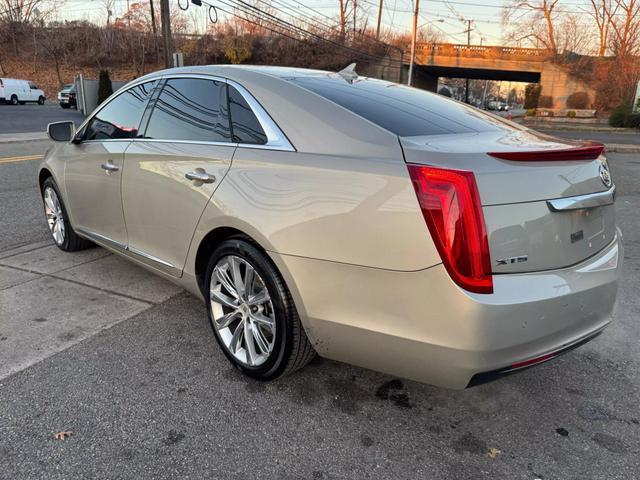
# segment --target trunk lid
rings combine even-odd
[[[616,226],[613,202],[614,186],[606,182],[608,168],[604,155],[578,160],[564,160],[573,157],[583,143],[551,137],[524,129],[515,128],[496,131],[417,137],[401,137],[400,141],[407,162],[446,168],[472,171],[476,179],[487,232],[493,273],[520,273],[556,269],[574,265],[598,253],[616,237]],[[499,158],[504,152],[515,153],[514,160]],[[528,152],[541,152],[523,156]],[[496,152],[494,157],[486,152]]]

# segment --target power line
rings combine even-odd
[[[292,24],[241,0],[218,0],[228,7],[238,10],[243,14],[251,16],[252,18],[240,15],[235,11],[230,11],[220,7],[219,5],[213,5],[202,0],[202,4],[209,6],[213,6],[223,12],[241,19],[247,22],[268,30],[296,41],[303,41],[307,40],[311,37],[321,41],[351,52],[370,61],[378,61],[385,60],[385,57],[358,50],[343,44],[328,39],[314,33]],[[387,65],[386,68],[402,69],[402,62],[393,61],[399,65]],[[349,59],[353,59],[353,57],[339,51],[333,53],[335,53]],[[255,20],[270,23],[271,27]]]

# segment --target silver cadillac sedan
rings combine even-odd
[[[54,141],[38,171],[46,218],[54,240],[63,251],[74,251],[98,244],[186,288],[204,300],[215,337],[228,359],[247,375],[266,381],[296,371],[318,355],[448,388],[463,388],[546,361],[595,338],[610,322],[623,256],[621,235],[614,216],[615,189],[601,145],[572,143],[543,135],[426,91],[343,72],[248,66],[204,66],[159,71],[136,80],[109,97],[77,130],[71,122],[49,124],[48,135]]]

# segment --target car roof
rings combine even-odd
[[[284,80],[301,77],[331,77],[338,76],[338,73],[323,70],[289,67],[253,65],[236,65],[223,64],[217,65],[188,66],[166,69],[153,72],[140,78],[151,79],[164,75],[179,74],[186,74],[190,73],[194,74],[217,75],[233,79],[238,76],[245,78],[249,75],[277,77]]]
[[[134,80],[136,84],[159,79],[164,76],[179,75],[200,75],[217,76],[235,82],[248,91],[282,130],[296,149],[308,153],[316,153],[342,155],[351,153],[362,157],[373,158],[392,158],[396,160],[401,157],[397,136],[373,123],[312,92],[288,80],[303,76],[342,78],[338,74],[331,72],[291,67],[280,67],[245,65],[208,65],[206,66],[188,66],[156,71]],[[132,82],[120,88],[116,94],[130,87]]]

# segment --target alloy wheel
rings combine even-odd
[[[59,198],[55,190],[51,187],[47,186],[44,191],[44,207],[48,225],[55,242],[59,245],[63,245],[65,238],[65,225],[64,216]]]
[[[244,259],[230,254],[218,260],[212,272],[210,284],[210,299],[213,325],[226,349],[241,363],[250,367],[260,366],[268,359],[274,348],[276,328],[274,308],[265,283],[256,270]]]

